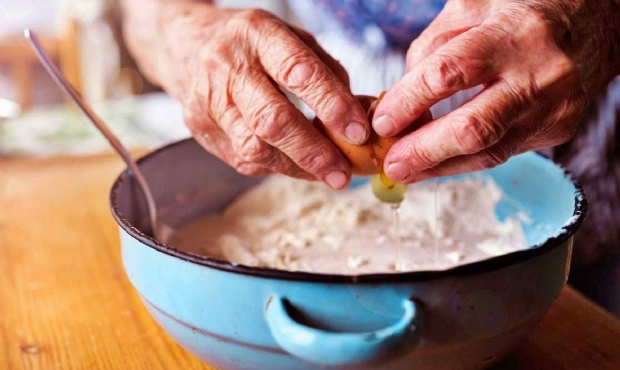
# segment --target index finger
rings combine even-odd
[[[378,134],[384,136],[392,136],[401,131],[433,105],[459,91],[467,89],[488,81],[495,77],[498,72],[494,58],[498,53],[498,43],[494,40],[490,40],[489,35],[484,30],[474,29],[463,34],[453,39],[431,55],[425,58],[418,67],[414,68],[386,92],[385,96],[378,106],[373,121],[373,127]]]
[[[363,144],[369,136],[369,126],[367,114],[350,90],[320,59],[313,50],[301,41],[292,31],[285,27],[269,27],[269,36],[261,39],[257,48],[260,60],[268,74],[274,79],[277,84],[285,88],[297,96],[310,107],[327,127],[345,140],[355,144]]]

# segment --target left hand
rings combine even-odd
[[[468,172],[496,166],[516,154],[558,145],[572,138],[591,98],[620,72],[620,5],[614,0],[587,1],[583,0],[527,0],[449,0],[442,12],[411,46],[407,55],[407,74],[388,90],[376,111],[372,125],[380,135],[391,136],[401,131],[435,103],[459,91],[481,85],[483,90],[468,102],[451,112],[419,128],[396,143],[386,157],[384,169],[389,177],[400,182],[410,183],[432,177]]]

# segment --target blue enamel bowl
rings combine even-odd
[[[446,270],[350,276],[294,272],[244,266],[180,251],[153,238],[144,200],[130,172],[121,173],[112,188],[110,198],[113,215],[120,227],[123,262],[127,275],[153,317],[181,346],[218,369],[449,369],[484,369],[501,360],[535,328],[567,281],[573,235],[585,217],[586,201],[581,189],[566,172],[539,154],[527,153],[513,157],[503,165],[471,175],[492,177],[507,196],[496,208],[500,219],[516,212],[515,203],[527,210],[534,223],[524,228],[531,248]],[[194,140],[185,140],[162,148],[141,159],[139,164],[152,188],[162,222],[177,228],[208,213],[220,210],[242,192],[258,183],[260,179],[242,176],[206,152]]]

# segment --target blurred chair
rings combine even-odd
[[[22,34],[6,36],[0,37],[0,65],[6,66],[8,70],[8,76],[16,91],[16,101],[24,111],[31,107],[33,102],[33,91],[35,87],[33,83],[34,68],[39,62],[26,39]],[[66,20],[57,35],[42,34],[38,35],[43,45],[58,64],[60,68],[77,90],[81,92],[81,76],[79,59],[78,26],[76,20]]]

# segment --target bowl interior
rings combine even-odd
[[[586,205],[581,189],[566,172],[547,159],[535,153],[526,153],[512,158],[506,163],[493,169],[452,177],[474,176],[491,177],[503,191],[504,196],[496,208],[497,215],[501,219],[511,216],[521,217],[527,240],[533,248],[548,243],[551,239],[566,238],[576,230],[585,215]],[[193,140],[189,139],[162,148],[141,159],[139,164],[153,192],[161,220],[172,228],[178,228],[199,217],[220,210],[239,194],[260,182],[262,178],[252,178],[241,175],[207,152]],[[129,172],[125,171],[115,183],[110,196],[114,215],[124,229],[136,237],[142,237],[141,241],[152,246],[163,247],[148,237],[152,234],[149,224],[146,204],[140,191]],[[365,180],[356,178],[357,183]]]
[[[584,206],[585,201],[581,188],[577,186],[570,175],[549,160],[534,153],[527,153],[513,158],[506,164],[487,171],[498,184],[505,194],[495,210],[500,220],[508,215],[514,215],[514,211],[519,207],[525,209],[531,222],[522,222],[526,238],[531,246],[540,245],[550,238],[557,236],[573,223],[577,221],[574,216],[578,216],[582,210],[579,206]]]

